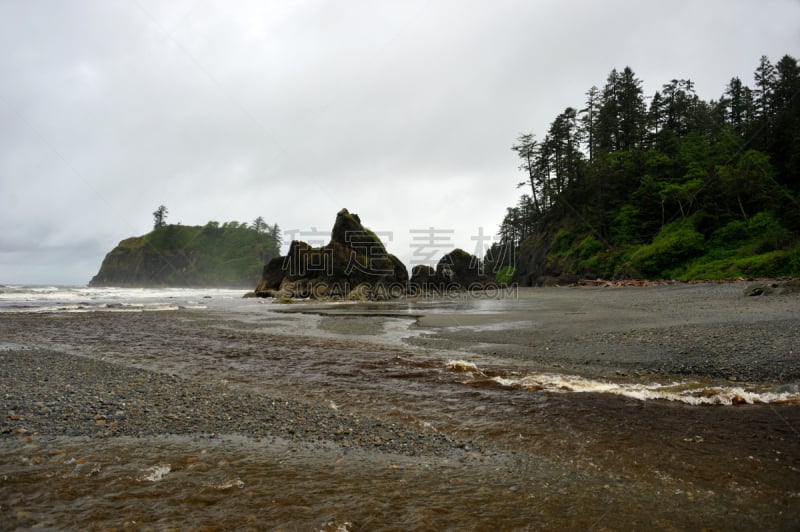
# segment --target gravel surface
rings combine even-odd
[[[547,371],[565,370],[594,377],[660,375],[664,376],[687,375],[734,381],[777,383],[794,383],[800,380],[800,296],[795,294],[755,297],[745,297],[745,283],[634,288],[520,289],[518,300],[507,302],[500,312],[480,314],[439,313],[426,315],[419,321],[420,336],[408,340],[412,344],[444,350],[469,351],[500,358],[509,358],[528,363],[537,369]]]
[[[695,324],[667,327],[632,328],[624,331],[593,332],[559,336],[543,334],[537,336],[525,331],[506,331],[506,336],[496,343],[486,342],[486,334],[481,332],[443,332],[411,340],[415,344],[442,349],[461,349],[498,357],[506,357],[528,362],[545,371],[563,369],[593,377],[661,375],[685,375],[737,381],[786,383],[800,381],[800,320],[789,319],[755,323]]]
[[[158,435],[200,435],[210,437],[232,434],[258,438],[275,436],[305,444],[336,443],[345,449],[355,447],[381,452],[411,456],[424,455],[444,456],[470,449],[470,443],[456,441],[434,431],[345,414],[324,406],[310,405],[294,400],[251,393],[234,387],[203,382],[52,351],[33,349],[0,350],[0,380],[3,384],[0,433],[4,438],[25,435],[54,435],[104,437],[123,436],[146,437]]]

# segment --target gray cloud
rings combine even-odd
[[[95,273],[104,254],[120,239],[150,230],[152,211],[162,202],[171,209],[168,221],[200,225],[211,219],[249,221],[260,215],[288,230],[329,229],[336,211],[346,205],[376,230],[392,232],[389,249],[407,261],[413,260],[411,229],[434,227],[454,230],[452,244],[473,251],[478,230],[493,234],[507,207],[516,201],[517,163],[509,147],[521,130],[542,134],[554,116],[568,106],[578,106],[590,85],[602,85],[610,69],[631,65],[650,93],[672,78],[691,77],[703,98],[717,98],[734,74],[748,80],[762,53],[774,58],[797,52],[800,3],[790,0],[755,3],[747,1],[607,2],[437,1],[399,2],[164,2],[133,0],[114,2],[7,2],[0,4],[0,222],[0,282],[84,283]]]

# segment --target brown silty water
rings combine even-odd
[[[749,528],[790,529],[800,521],[800,407],[791,399],[782,403],[697,406],[677,401],[646,400],[610,393],[578,393],[540,386],[503,384],[532,372],[524,361],[410,346],[399,338],[414,335],[412,320],[381,308],[347,309],[337,315],[196,311],[31,315],[25,313],[0,316],[0,334],[6,342],[37,346],[188,377],[222,382],[230,387],[329,405],[336,409],[447,434],[465,443],[461,455],[408,457],[377,452],[366,447],[344,450],[331,441],[312,445],[278,438],[253,439],[241,436],[80,439],[58,436],[4,438],[0,463],[3,530],[40,524],[69,528],[142,527],[363,530],[474,528],[489,529]]]

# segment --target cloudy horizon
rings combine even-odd
[[[303,240],[325,240],[341,207],[359,214],[364,224],[387,238],[387,248],[409,266],[421,260],[419,240],[431,227],[449,237],[432,261],[456,246],[475,253],[478,234],[494,236],[507,208],[518,201],[519,163],[510,147],[522,131],[543,136],[552,120],[568,106],[578,107],[591,85],[602,86],[612,68],[632,67],[648,96],[674,78],[691,78],[701,99],[718,99],[731,77],[738,76],[749,86],[760,56],[798,55],[800,44],[800,4],[797,0],[676,2],[506,1],[481,2],[421,1],[394,3],[358,1],[251,2],[123,0],[84,2],[0,2],[0,228],[0,284],[86,284],[98,270],[104,255],[122,239],[151,231],[154,210],[163,203],[170,211],[166,222],[203,226],[208,220],[250,222],[259,216]]]

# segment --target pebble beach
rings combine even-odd
[[[192,435],[210,438],[223,434],[234,434],[251,438],[282,438],[304,445],[335,443],[345,449],[358,447],[384,453],[407,455],[450,455],[469,448],[467,442],[458,442],[435,432],[337,412],[335,404],[315,405],[291,399],[255,393],[233,387],[165,374],[62,353],[34,349],[16,350],[0,350],[0,379],[4,384],[1,411],[5,413],[0,432],[4,436],[61,435],[75,437],[105,438],[127,436],[143,438],[164,435]]]

